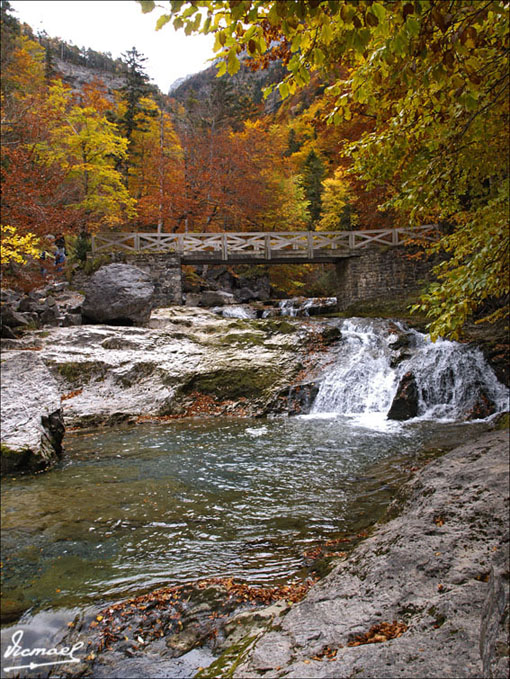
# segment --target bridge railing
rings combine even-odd
[[[427,240],[435,240],[437,236],[437,227],[432,224],[411,229],[399,228],[367,230],[363,231],[318,232],[310,231],[284,232],[173,233],[121,232],[98,233],[92,236],[92,252],[95,254],[115,251],[129,253],[159,253],[172,252],[184,257],[208,253],[226,261],[231,255],[243,255],[270,260],[273,256],[284,257],[300,257],[308,259],[324,254],[341,257],[374,244],[390,246],[401,245],[416,237]]]

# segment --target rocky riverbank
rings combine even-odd
[[[429,464],[404,486],[390,508],[387,523],[380,526],[306,596],[304,600],[280,612],[264,630],[247,631],[244,638],[198,676],[334,678],[339,677],[508,677],[508,579],[509,573],[508,550],[508,432],[492,432],[469,444],[456,449]]]
[[[339,332],[333,338],[328,335],[328,324],[312,324],[280,318],[259,320],[222,318],[209,310],[195,308],[173,307],[153,310],[148,327],[93,325],[69,327],[50,327],[25,332],[19,339],[2,339],[2,451],[3,473],[37,470],[49,465],[58,458],[64,425],[67,429],[135,422],[141,419],[209,415],[258,416],[266,413],[277,395],[294,383],[304,368],[308,351],[316,353],[309,365],[320,365],[322,352],[328,342],[338,340]],[[52,454],[46,443],[52,440],[57,444]]]
[[[132,676],[161,677],[237,677],[244,679],[263,677],[327,678],[350,677],[383,678],[405,677],[425,679],[464,677],[498,679],[508,675],[509,572],[508,506],[509,502],[508,431],[492,431],[414,470],[412,478],[399,490],[381,523],[375,526],[370,535],[340,556],[332,572],[310,588],[309,583],[263,588],[217,579],[157,590],[93,612],[87,619],[72,624],[65,645],[85,642],[86,658],[78,668],[79,676],[109,677]],[[77,667],[68,666],[52,672],[51,676],[76,677]]]

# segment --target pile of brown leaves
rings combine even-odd
[[[384,622],[373,625],[366,634],[358,635],[346,645],[352,647],[372,643],[381,643],[396,638],[400,637],[403,633],[407,631],[408,627],[405,623],[400,622],[400,623],[395,620],[392,623]]]
[[[162,422],[197,416],[216,416],[226,414],[235,417],[247,417],[249,414],[246,407],[247,401],[247,397],[241,397],[238,401],[228,400],[221,401],[210,395],[194,391],[189,395],[192,400],[182,413],[162,416],[150,415],[142,415],[137,418],[137,422]]]
[[[329,661],[333,661],[336,657],[338,649],[332,649],[328,646],[327,646],[311,659],[321,661],[325,658],[329,660]]]
[[[286,585],[267,587],[254,586],[244,583],[236,582],[231,578],[213,578],[199,581],[196,586],[200,589],[204,589],[211,586],[217,586],[225,588],[230,598],[234,597],[240,602],[249,602],[253,604],[258,604],[269,605],[276,601],[284,599],[290,602],[295,603],[301,600],[316,581],[316,579],[310,579],[306,581],[300,581]]]

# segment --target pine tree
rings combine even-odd
[[[143,113],[151,115],[143,105],[141,100],[151,94],[154,89],[149,82],[149,78],[144,69],[144,63],[147,59],[133,47],[132,49],[122,55],[123,62],[126,66],[125,79],[125,84],[120,90],[122,98],[126,105],[126,109],[124,114],[118,123],[124,136],[129,140],[134,130],[143,128],[143,117],[138,114]]]
[[[326,172],[326,170],[323,162],[313,149],[309,153],[302,167],[302,184],[306,199],[309,203],[308,211],[310,216],[310,227],[313,231],[317,223],[320,219],[322,211],[322,194],[324,190],[323,182]]]

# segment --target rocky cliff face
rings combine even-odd
[[[80,93],[83,89],[84,85],[90,84],[95,80],[101,80],[105,85],[109,95],[112,96],[114,91],[120,89],[125,83],[125,79],[121,74],[117,74],[100,69],[75,64],[60,59],[56,59],[54,65],[55,70],[65,83],[70,86],[74,93]]]

